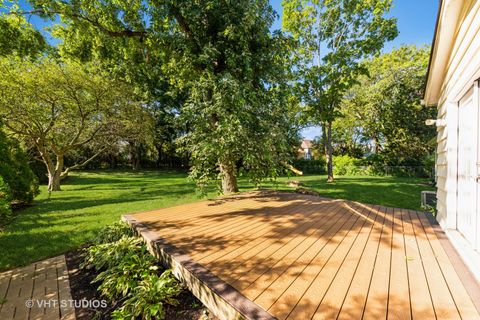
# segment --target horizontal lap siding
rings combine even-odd
[[[480,35],[480,1],[465,1],[460,20],[455,37],[455,41],[444,77],[444,81],[439,100],[437,118],[446,120],[447,126],[437,127],[437,155],[436,166],[437,188],[437,203],[438,219],[444,227],[455,227],[456,223],[454,217],[456,213],[456,182],[457,148],[458,106],[457,102],[473,83],[474,80],[480,76]],[[447,220],[447,212],[450,216]]]
[[[438,127],[437,134],[438,139],[441,139],[437,146],[436,174],[437,188],[437,211],[440,217],[446,217],[446,196],[447,192],[446,187],[446,181],[448,172],[447,149],[447,139],[448,133],[446,127]]]

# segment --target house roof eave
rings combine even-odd
[[[458,21],[463,4],[462,0],[440,0],[439,7],[433,40],[432,44],[429,64],[426,81],[424,97],[424,101],[427,106],[433,106],[438,104],[443,83],[444,77],[454,43]]]

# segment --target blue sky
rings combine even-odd
[[[430,45],[432,41],[439,1],[440,0],[393,0],[393,7],[389,15],[397,18],[399,32],[399,36],[393,41],[386,44],[383,50],[387,52],[404,44],[414,44],[420,46],[427,44]],[[282,13],[281,0],[270,0],[272,5],[279,15],[279,17],[272,28],[276,29],[281,29],[281,17]],[[303,129],[302,134],[304,138],[312,139],[320,134],[320,130],[317,126]],[[36,18],[32,18],[32,23],[36,24],[40,28],[46,25],[41,19]],[[21,5],[25,6],[25,1],[21,1]]]

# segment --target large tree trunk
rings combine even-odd
[[[51,165],[47,165],[48,177],[48,190],[49,192],[56,191],[61,191],[60,183],[62,176],[62,172],[64,164],[63,154],[59,156],[57,156],[57,162],[55,166]]]
[[[220,168],[222,179],[222,191],[224,195],[228,195],[229,194],[238,192],[238,188],[236,174],[236,169],[234,164],[232,163],[229,163],[225,164],[220,164]]]
[[[327,182],[332,182],[334,181],[333,172],[333,157],[332,136],[332,121],[328,121],[327,126],[327,173],[328,177],[327,178]]]

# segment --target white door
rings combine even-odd
[[[473,88],[459,101],[458,134],[458,171],[457,190],[458,194],[457,211],[457,229],[474,248],[476,246],[477,218],[477,167],[478,137],[478,107],[475,102],[477,101],[474,93],[478,93],[478,90]]]

